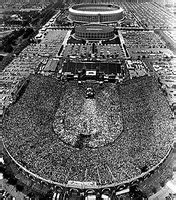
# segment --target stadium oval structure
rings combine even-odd
[[[90,24],[86,25],[76,26],[75,31],[75,37],[78,39],[95,40],[105,40],[112,39],[114,36],[114,28],[110,26],[93,24]]]
[[[8,159],[20,169],[24,170],[28,174],[43,182],[57,185],[63,187],[82,189],[95,189],[116,188],[117,191],[127,187],[136,182],[143,180],[161,166],[169,156],[172,150],[171,146],[173,133],[172,132],[171,121],[169,117],[171,114],[165,99],[157,88],[156,81],[151,77],[145,77],[138,83],[144,86],[145,92],[151,92],[151,87],[154,87],[153,94],[158,95],[159,100],[163,100],[163,105],[158,105],[158,107],[164,106],[166,114],[164,123],[170,128],[161,132],[164,137],[163,142],[158,148],[162,150],[158,152],[157,160],[148,164],[148,169],[143,172],[135,164],[128,162],[129,165],[123,165],[119,167],[114,160],[118,162],[118,152],[122,152],[119,158],[125,159],[128,155],[124,153],[128,149],[129,153],[128,157],[131,158],[132,150],[138,142],[134,140],[132,143],[130,137],[136,137],[137,131],[134,136],[133,131],[128,131],[129,124],[125,125],[124,129],[118,125],[118,130],[115,135],[114,142],[110,140],[107,145],[106,140],[101,146],[97,148],[97,137],[93,137],[94,132],[90,131],[92,136],[88,141],[83,142],[83,148],[77,148],[80,137],[76,141],[75,138],[84,125],[84,123],[79,127],[75,124],[77,131],[70,132],[70,128],[65,136],[61,130],[62,123],[60,117],[65,111],[66,101],[65,94],[77,94],[74,98],[77,101],[83,100],[86,102],[82,107],[88,111],[86,105],[94,105],[94,100],[84,99],[84,87],[74,83],[65,83],[58,85],[56,80],[45,77],[35,76],[31,76],[27,91],[21,98],[26,102],[26,108],[31,107],[27,100],[32,90],[34,98],[38,93],[38,89],[46,88],[41,86],[44,81],[47,86],[48,81],[53,84],[55,89],[52,94],[55,95],[53,99],[49,98],[50,102],[46,101],[39,107],[39,111],[46,108],[50,109],[50,114],[54,112],[56,117],[53,125],[47,130],[52,131],[43,133],[43,125],[37,124],[38,128],[38,132],[34,132],[29,120],[22,124],[20,118],[25,120],[24,115],[20,115],[22,110],[18,109],[21,105],[22,100],[17,101],[7,109],[3,121],[3,137],[4,153]],[[111,96],[116,93],[116,100],[113,104],[118,102],[118,97],[121,98],[119,106],[123,109],[116,115],[121,123],[121,112],[123,112],[123,119],[130,118],[136,113],[134,109],[131,116],[127,116],[125,109],[129,102],[123,102],[122,97],[128,95],[127,87],[131,86],[132,89],[136,84],[135,80],[122,85],[106,84],[103,89],[97,84],[91,85],[98,91],[96,95],[102,95],[108,91]],[[88,118],[94,113],[86,113],[80,113],[81,119],[76,114],[73,118],[75,122],[80,122],[80,119],[84,121],[85,117]],[[30,130],[31,138],[36,138],[29,140],[29,137],[25,131],[18,133],[16,129],[19,125],[26,130],[26,126]],[[157,150],[157,140],[153,141],[149,138],[148,144],[152,142],[152,151],[148,155],[151,156],[156,153],[153,149]],[[144,149],[142,155],[139,150],[140,160],[144,159],[143,155],[147,155],[148,149]],[[53,105],[56,103],[55,98],[61,102],[56,112]],[[33,114],[31,120],[34,120],[38,113],[37,109],[32,109]],[[46,165],[58,171],[50,175],[50,168],[45,168]],[[72,106],[68,105],[69,107],[68,113],[70,110],[77,112]],[[162,110],[154,107],[156,111],[163,115]],[[43,99],[43,95],[47,95],[43,90],[39,97]],[[13,122],[14,116],[18,119],[19,124]],[[75,166],[82,170],[84,163],[84,170],[75,171]],[[151,96],[150,99],[156,105],[155,98]],[[159,136],[153,131],[153,137],[156,138]],[[124,170],[130,171],[129,175],[124,174]],[[112,100],[106,94],[107,102]],[[104,163],[105,158],[109,160],[110,163]],[[101,122],[105,121],[104,116],[101,116]],[[28,113],[23,109],[22,111],[29,117]],[[23,136],[23,143],[18,142]],[[163,151],[163,144],[168,141]],[[102,139],[103,132],[98,134]],[[102,131],[107,127],[102,125]],[[87,135],[87,132],[84,132],[84,139]],[[100,98],[97,102],[102,105]],[[38,108],[39,105],[30,104]],[[74,123],[70,120],[69,124],[72,125]],[[139,111],[145,116],[143,110]],[[131,144],[131,149],[129,147],[127,142]],[[28,155],[31,160],[26,160]],[[37,91],[33,90],[37,85]],[[115,109],[119,109],[117,103]],[[140,90],[135,87],[139,94]],[[109,140],[112,134],[109,134],[110,137],[106,138]],[[148,135],[151,132],[149,127]],[[67,165],[64,164],[64,159],[67,163]],[[68,117],[64,120],[68,122]],[[150,114],[154,113],[151,109]],[[51,164],[49,159],[52,157]],[[92,122],[89,126],[95,124]],[[154,155],[153,160],[157,157]],[[112,164],[113,170],[110,169]],[[116,91],[120,91],[119,95]],[[58,130],[54,131],[58,126]],[[142,137],[142,133],[138,136]],[[144,158],[148,161],[148,157]],[[77,172],[77,176],[73,175]],[[84,86],[89,86],[88,83]],[[143,134],[144,139],[146,134]],[[66,165],[69,168],[65,169]],[[151,123],[146,125],[148,127]],[[98,117],[96,120],[100,120]],[[118,166],[118,172],[116,170]],[[46,154],[43,158],[44,153]],[[45,115],[47,116],[47,111]],[[44,118],[42,114],[42,119]]]
[[[108,4],[97,4],[99,5],[93,4],[78,4],[69,8],[69,17],[73,22],[80,23],[111,23],[119,21],[123,18],[123,9],[120,7],[116,5]]]

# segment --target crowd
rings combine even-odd
[[[69,56],[77,57],[81,59],[86,59],[89,57],[93,56],[100,60],[107,59],[115,59],[124,58],[125,56],[125,54],[120,44],[104,44],[106,45],[98,44],[85,44],[87,45],[79,44],[67,44],[63,52],[63,57],[65,58]]]
[[[129,77],[132,79],[134,77],[138,77],[147,75],[151,75],[149,74],[149,70],[148,67],[144,64],[146,63],[144,63],[140,60],[133,60],[135,61],[131,60],[128,60],[127,63],[127,68],[129,73]]]
[[[75,82],[62,82],[49,77],[35,76],[30,76],[30,82],[23,96],[16,102],[7,109],[3,126],[3,135],[5,144],[10,153],[22,166],[41,177],[62,183],[66,183],[70,180],[79,181],[95,181],[98,185],[102,185],[121,182],[139,175],[142,173],[142,168],[146,167],[149,169],[159,163],[167,153],[171,145],[173,134],[173,128],[170,119],[172,116],[167,103],[155,80],[151,77],[144,76],[147,74],[144,64],[139,63],[132,63],[133,71],[130,75],[132,77],[139,77],[127,81],[119,85],[107,83],[101,86],[97,84],[87,83],[83,83],[79,85]],[[7,67],[2,73],[3,89],[3,105],[9,104],[12,100],[11,95],[22,78],[34,73],[39,66],[43,69],[47,64],[50,57],[56,56],[60,49],[68,31],[64,30],[47,30],[45,37],[39,44],[31,44],[20,53]],[[137,31],[123,32],[123,34],[127,48],[131,55],[137,55],[160,54],[167,53],[166,44],[153,32]],[[131,8],[127,3],[123,3],[126,7],[129,16],[133,16],[131,24],[135,26],[140,25],[150,27],[154,26],[171,27],[171,15],[162,8],[157,7],[157,4],[149,3],[141,4],[140,7],[135,3]],[[85,59],[91,56],[103,60],[124,58],[124,53],[120,44],[95,45],[89,44],[83,45],[78,45],[67,44],[63,52],[63,57],[74,56],[78,58]],[[161,76],[167,76],[171,73],[170,68],[158,60],[155,64]],[[92,99],[86,98],[86,89],[89,87],[93,88],[96,96]],[[161,178],[155,180],[160,181],[166,180],[170,173],[170,169],[166,170],[162,169],[163,174]],[[154,17],[156,11],[160,14]]]
[[[116,85],[111,84],[105,85],[103,87],[98,84],[87,84],[85,83],[79,86],[77,82],[73,83],[68,83],[66,86],[65,93],[60,102],[60,106],[56,113],[56,119],[54,123],[55,127],[54,129],[60,138],[66,142],[74,146],[79,142],[84,142],[82,138],[78,139],[81,134],[85,136],[85,142],[87,146],[94,147],[99,147],[114,141],[121,133],[123,128],[120,109],[118,92],[116,94]],[[86,98],[86,93],[85,93],[87,88],[91,88],[95,91],[95,95],[94,99]]]
[[[120,2],[119,5],[126,11],[124,12],[130,13],[134,16],[137,21],[137,24],[142,27],[145,28],[163,28],[165,29],[174,27],[176,22],[174,17],[173,13],[172,13],[162,5],[160,5],[154,2],[135,3],[129,2]],[[127,17],[129,16],[127,15],[126,15]]]
[[[123,33],[123,36],[126,42],[127,47],[132,48],[147,48],[145,49],[152,48],[166,48],[166,46],[165,42],[161,40],[160,36],[156,34],[152,31],[127,31]]]
[[[139,56],[144,56],[148,58],[149,57],[153,59],[156,58],[160,58],[168,56],[169,57],[173,55],[173,54],[168,48],[167,50],[166,44],[160,37],[160,36],[156,34],[152,31],[123,31],[122,33],[125,41],[125,45],[129,53],[132,58],[135,58]]]
[[[42,66],[42,67],[46,66],[49,57],[53,57],[56,56],[60,49],[64,39],[67,32],[68,31],[60,30],[49,30],[44,39],[42,40],[40,44],[32,44],[27,47],[5,68],[1,75],[2,75],[3,93],[3,106],[7,106],[11,101],[12,103],[11,94],[15,89],[20,81],[24,77],[28,77],[30,73],[34,74],[37,69]]]
[[[140,2],[122,1],[123,0],[116,1],[112,0],[108,3],[117,4],[123,8],[125,12],[124,16],[126,17],[123,23],[121,24],[128,26],[133,26],[147,28],[165,28],[163,29],[171,28],[175,27],[176,21],[174,16],[172,12],[170,12],[167,8],[160,4],[158,4],[154,2],[144,2],[138,1]],[[106,3],[105,0],[100,0],[95,3]],[[85,3],[88,1],[84,2],[80,1],[80,3]],[[129,23],[126,21],[129,20]]]
[[[164,85],[162,86],[166,93],[167,97],[169,101],[169,103],[172,107],[176,102],[176,72],[175,68],[176,64],[176,60],[175,58],[169,61],[165,60],[156,60],[152,62],[152,66],[160,80],[160,82]],[[173,108],[174,110],[176,109],[174,108]]]
[[[6,113],[3,125],[3,132],[4,142],[11,155],[22,165],[32,172],[44,178],[66,184],[68,180],[81,181],[96,181],[99,186],[116,182],[121,182],[141,174],[141,169],[146,166],[149,169],[159,163],[165,156],[169,150],[172,141],[173,133],[172,123],[170,119],[171,115],[167,102],[158,87],[157,83],[154,78],[146,76],[129,80],[119,85],[105,84],[100,90],[99,86],[93,86],[95,91],[95,99],[84,99],[85,92],[88,85],[83,83],[79,90],[75,83],[70,87],[70,83],[65,83],[51,78],[39,76],[30,76],[30,81],[23,96],[14,104],[9,107]],[[97,148],[92,148],[97,146],[92,144],[83,146],[88,141],[83,141],[82,148],[75,148],[77,143],[75,137],[82,128],[85,137],[87,133],[86,128],[93,134],[91,127],[101,129],[97,136],[101,138],[101,132],[106,130],[116,131],[117,137],[112,144]],[[65,131],[61,130],[54,130],[58,124],[56,122],[60,125],[63,123],[62,115],[66,116],[64,123],[66,123]],[[82,123],[87,118],[94,118],[91,123]],[[64,142],[68,139],[70,141],[74,141],[72,145],[68,142]],[[73,126],[73,132],[68,129]],[[111,114],[117,113],[111,117]],[[111,99],[114,95],[116,98]],[[118,121],[117,125],[114,121]],[[113,125],[110,129],[110,124]],[[99,120],[96,115],[100,118]]]
[[[163,187],[167,180],[172,178],[173,171],[172,168],[172,153],[166,160],[159,168],[155,170],[152,176],[147,179],[146,180],[145,182],[141,182],[139,185],[139,188],[147,194],[147,196],[150,196],[157,191],[159,191],[161,187]]]

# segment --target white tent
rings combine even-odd
[[[96,195],[90,195],[86,197],[85,200],[96,200]]]
[[[4,161],[3,158],[0,158],[0,163],[3,163],[4,165]]]
[[[54,193],[52,200],[55,200],[57,195],[57,193]]]
[[[0,173],[0,180],[3,180],[3,175],[4,174]]]
[[[102,197],[103,200],[110,200],[110,198],[108,196],[103,194]]]

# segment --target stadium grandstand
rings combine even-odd
[[[116,188],[117,194],[122,188],[125,190],[130,188],[130,184],[152,174],[168,157],[172,150],[173,127],[171,121],[171,112],[163,94],[162,93],[155,78],[146,76],[136,79],[132,79],[118,84],[112,83],[105,83],[101,85],[86,81],[78,85],[76,81],[63,82],[47,77],[33,75],[28,79],[30,80],[22,96],[9,107],[5,114],[3,126],[3,140],[5,155],[5,163],[13,163],[9,165],[16,174],[20,169],[24,171],[27,176],[33,176],[36,180],[59,186],[63,189],[63,186],[77,188],[80,194],[80,189],[85,188],[84,192],[88,189],[93,188],[97,196],[97,189],[101,189],[102,195],[105,188]],[[95,94],[95,98],[86,98],[86,88],[93,88]],[[168,179],[172,177],[171,168],[166,174]],[[15,175],[16,179],[22,175]]]

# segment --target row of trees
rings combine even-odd
[[[56,13],[56,10],[65,8],[64,7],[64,3],[60,0],[58,2],[52,3],[46,7],[46,8],[39,12],[38,11],[22,12],[13,13],[13,12],[10,14],[19,14],[23,18],[26,23],[24,27],[23,27],[18,30],[13,31],[11,34],[3,38],[2,43],[1,47],[0,45],[0,50],[6,52],[4,53],[9,53],[6,57],[1,56],[0,59],[0,71],[1,71],[12,61],[14,57],[20,53],[23,49],[31,43],[33,38],[40,28]],[[32,26],[34,27],[32,29],[31,25]]]
[[[17,47],[18,40],[21,39],[23,44],[23,40],[26,40],[30,35],[34,33],[34,32],[33,28],[26,28],[28,29],[21,28],[21,29],[13,31],[10,35],[5,36],[2,40],[2,43],[1,50],[7,53],[11,53],[15,48],[16,45]]]

